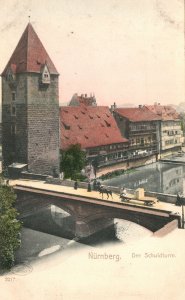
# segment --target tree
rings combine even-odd
[[[0,180],[0,268],[4,268],[4,269],[12,267],[14,263],[15,259],[15,251],[20,245],[20,236],[21,222],[17,220],[18,213],[16,209],[13,207],[16,197],[16,196],[12,188],[7,184],[6,185],[4,181],[1,177]]]
[[[85,157],[85,152],[81,150],[81,146],[78,144],[74,144],[76,145],[71,145],[64,153],[64,150],[61,154],[60,166],[62,171],[64,172],[64,177],[66,178],[70,178],[75,180],[78,179],[80,172],[85,166],[86,156]]]

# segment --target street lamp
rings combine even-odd
[[[184,204],[184,198],[182,194],[181,196],[178,192],[177,196],[177,200],[175,204],[177,206],[181,206],[182,208],[182,221],[181,228],[184,229],[184,206],[185,202]]]

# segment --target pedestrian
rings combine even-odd
[[[92,188],[91,190],[91,185],[89,181],[88,184],[87,192],[91,192]]]
[[[74,189],[77,190],[78,188],[78,182],[76,180],[74,184]]]
[[[93,184],[93,190],[95,190],[96,192],[97,188],[97,183],[96,179],[94,179]]]
[[[181,197],[179,193],[177,193],[177,199],[175,205],[177,206],[181,206],[182,205],[182,201]]]
[[[127,192],[126,194],[126,189],[123,187],[121,190],[120,194],[123,196],[126,196]]]
[[[96,188],[97,186],[97,190],[99,190],[101,185],[100,181],[97,181]]]

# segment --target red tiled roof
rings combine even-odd
[[[67,149],[70,145],[75,144],[80,144],[83,149],[97,147],[97,146],[128,142],[128,140],[122,137],[118,127],[113,117],[110,113],[108,107],[102,106],[79,106],[75,107],[71,106],[60,107],[60,148],[63,150]]]
[[[42,66],[46,63],[51,74],[58,74],[58,73],[54,65],[46,51],[39,38],[33,28],[31,24],[29,23],[26,28],[20,40],[11,57],[2,74],[3,75],[5,75],[8,68],[13,67],[12,71],[17,73],[28,72],[33,72],[40,73]]]
[[[141,106],[143,107],[125,108],[119,108],[115,109],[115,112],[124,117],[128,119],[132,122],[152,121],[154,121],[160,120],[160,117],[155,114],[146,108],[147,107]]]
[[[147,108],[152,112],[161,117],[162,120],[172,120],[179,119],[179,115],[173,107],[169,106],[163,106],[159,104],[154,104],[156,105],[146,105],[146,109]]]

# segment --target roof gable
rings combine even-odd
[[[58,73],[54,65],[46,51],[43,45],[38,36],[34,30],[31,24],[29,23],[26,28],[19,41],[11,57],[2,74],[2,76],[5,76],[7,71],[10,67],[12,65],[16,66],[16,73],[29,72],[33,72],[40,73],[43,66],[43,65],[47,64],[50,73],[53,74],[58,74]]]

